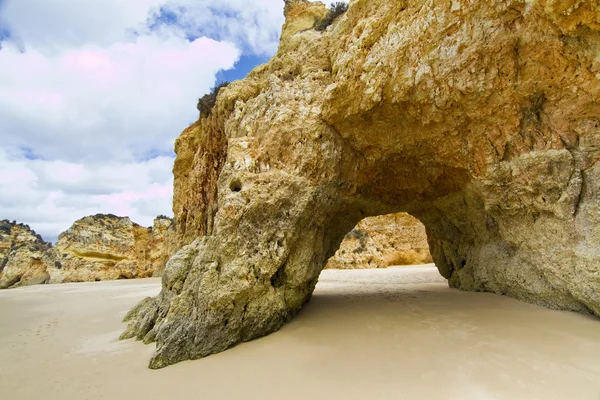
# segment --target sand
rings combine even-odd
[[[245,399],[568,399],[600,399],[600,320],[589,316],[550,310],[492,294],[460,292],[450,289],[432,266],[380,270],[324,271],[312,300],[296,319],[276,333],[201,360],[185,362],[158,371],[148,370],[146,366],[154,346],[132,341],[119,342],[117,338],[125,326],[120,321],[129,308],[141,299],[159,293],[160,281],[155,279],[77,284],[35,286],[0,292],[0,398],[9,400],[24,399]]]

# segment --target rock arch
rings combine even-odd
[[[425,224],[434,261],[453,288],[500,293],[545,306],[600,315],[599,218],[598,195],[600,144],[600,71],[600,10],[593,2],[512,0],[501,2],[352,0],[348,12],[323,33],[310,29],[315,17],[326,12],[321,4],[288,0],[280,47],[274,59],[221,91],[214,110],[182,133],[176,144],[174,209],[182,248],[168,263],[159,297],[146,299],[128,314],[129,327],[123,335],[158,343],[149,367],[158,368],[183,360],[199,358],[277,330],[309,300],[321,270],[346,233],[363,217],[395,212],[409,212]]]

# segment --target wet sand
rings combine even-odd
[[[0,398],[9,400],[24,399],[212,399],[369,399],[600,399],[600,319],[568,312],[553,311],[491,294],[461,292],[450,289],[432,266],[381,270],[345,271],[324,270],[312,300],[296,319],[276,333],[201,360],[185,362],[157,371],[145,368],[155,346],[132,341],[118,342],[117,337],[126,326],[120,322],[127,310],[141,299],[159,293],[161,283],[158,279],[38,286],[0,292]]]

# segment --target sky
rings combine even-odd
[[[198,117],[196,101],[219,81],[242,79],[254,66],[264,63],[275,53],[283,20],[283,0],[0,0],[0,218],[28,224],[46,240],[53,241],[77,219],[97,213],[111,213],[129,218],[147,227],[158,214],[171,216],[173,144],[180,132]]]

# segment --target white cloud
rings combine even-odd
[[[130,216],[132,220],[143,225],[150,226],[154,217],[159,214],[169,214],[172,194],[171,157],[160,157],[144,162],[114,162],[101,166],[97,166],[59,161],[29,160],[11,154],[5,149],[0,148],[0,217],[30,224],[39,233],[47,240],[55,240],[59,233],[65,230],[76,220],[84,216],[99,213],[111,213],[124,216]]]
[[[238,47],[247,49],[257,54],[270,55],[276,51],[281,27],[284,21],[282,12],[284,0],[82,0],[5,0],[6,4],[0,11],[0,21],[7,25],[14,36],[23,42],[26,46],[50,51],[66,47],[76,47],[91,44],[108,45],[126,38],[131,38],[134,32],[146,34],[148,30],[147,23],[161,15],[161,9],[175,16],[178,21],[169,27],[176,28],[183,34],[198,36],[206,36],[235,43]]]
[[[177,18],[179,27],[189,35],[206,35],[235,43],[239,46],[259,55],[271,55],[276,52],[282,25],[284,21],[283,12],[284,0],[231,0],[209,1],[185,0],[171,0],[166,2],[164,8],[174,14]]]
[[[127,38],[136,29],[144,26],[150,11],[159,6],[161,0],[5,0],[0,11],[0,21],[8,28],[12,35],[24,43],[27,48],[43,49],[47,51],[64,48],[84,46],[90,44],[109,45]]]
[[[275,52],[282,21],[283,0],[193,0],[0,0],[0,26],[7,28],[12,39],[3,42],[0,51],[0,217],[27,223],[50,241],[80,217],[101,212],[129,216],[136,222],[148,225],[157,214],[170,214],[172,190],[172,154],[173,142],[182,129],[197,118],[196,100],[214,85],[217,71],[232,67],[242,52],[263,55]],[[173,10],[174,21],[164,16],[167,10]],[[199,37],[190,43],[188,37]]]
[[[177,133],[198,116],[195,106],[198,96],[214,85],[215,74],[222,68],[231,68],[240,52],[230,44],[205,38],[198,39],[191,43],[176,37],[147,36],[138,38],[134,43],[114,44],[106,47],[88,46],[47,56],[32,50],[22,53],[13,47],[4,48],[0,53],[0,125],[5,145],[32,147],[43,157],[64,157],[69,160],[84,159],[106,160],[106,157],[120,159],[154,150],[169,152]]]

